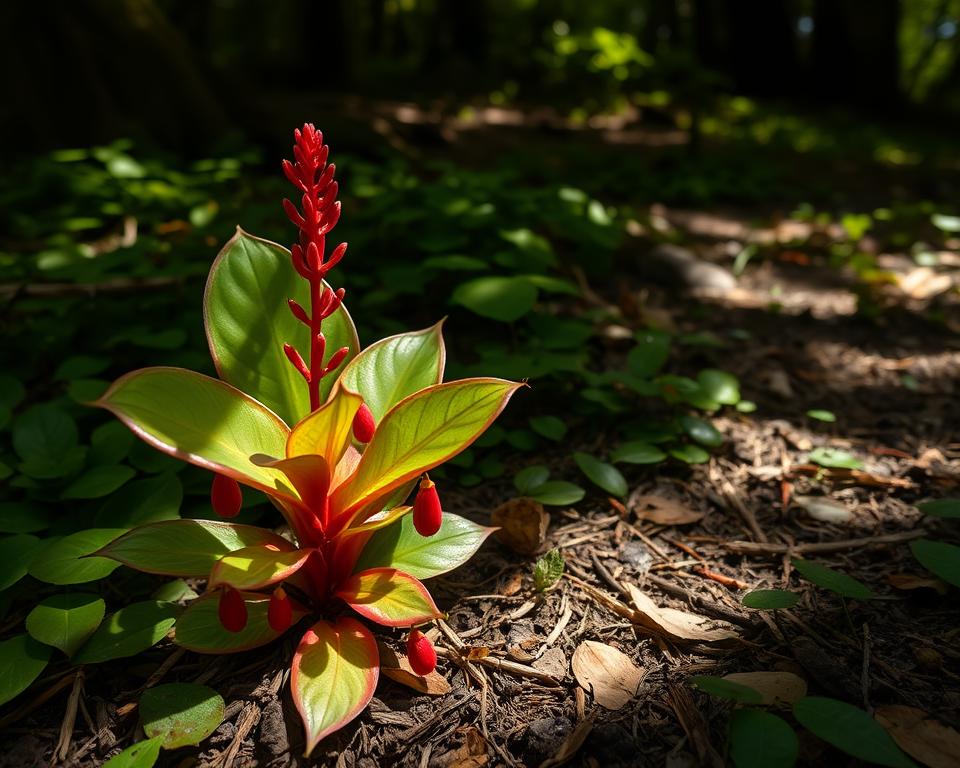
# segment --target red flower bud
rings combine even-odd
[[[271,596],[268,608],[268,621],[271,628],[278,633],[283,633],[289,628],[292,622],[292,604],[282,587],[277,587]]]
[[[435,669],[437,660],[436,652],[431,642],[421,631],[413,628],[407,642],[407,656],[412,669],[417,675],[424,676],[429,674]]]
[[[247,608],[243,597],[239,591],[227,585],[222,588],[219,602],[218,613],[220,622],[226,630],[234,633],[242,631],[247,623]]]
[[[429,478],[423,478],[414,503],[413,520],[416,530],[423,536],[431,536],[437,533],[441,526],[442,518],[442,508],[435,485]]]
[[[211,502],[214,510],[220,517],[231,518],[238,515],[242,504],[242,491],[236,480],[227,476],[218,473],[214,475],[211,488]]]
[[[352,426],[353,434],[356,440],[361,443],[369,443],[374,435],[376,426],[374,418],[372,413],[367,405],[363,402],[355,415]]]

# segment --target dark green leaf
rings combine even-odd
[[[158,758],[163,740],[162,736],[135,743],[103,764],[103,768],[153,768]]]
[[[950,498],[934,500],[920,503],[916,505],[919,510],[925,514],[939,517],[956,519],[960,518],[960,499]]]
[[[136,473],[132,468],[117,464],[111,464],[94,467],[88,470],[66,487],[61,494],[62,499],[87,499],[100,498],[111,494],[131,479]]]
[[[792,768],[796,762],[799,751],[799,740],[790,725],[781,718],[768,712],[752,709],[738,709],[733,713],[730,728],[730,755],[735,768]]]
[[[34,536],[26,534],[20,534],[0,539],[0,591],[12,586],[27,574],[31,561],[39,550],[41,545],[41,540]]]
[[[178,518],[183,496],[182,484],[176,475],[170,473],[131,482],[110,498],[96,514],[95,523],[98,527],[123,528],[133,528],[140,525]]]
[[[539,291],[531,282],[522,277],[482,277],[460,284],[453,292],[452,301],[463,306],[479,315],[503,322],[513,322],[524,316],[533,308]]]
[[[585,490],[575,484],[564,481],[546,481],[528,494],[531,498],[545,505],[552,506],[567,506],[581,501],[585,495]]]
[[[33,608],[26,618],[26,629],[34,639],[63,651],[68,656],[72,656],[99,626],[105,614],[105,601],[92,593],[77,593],[61,593],[50,596]]]
[[[98,663],[135,655],[151,647],[163,639],[174,624],[180,609],[172,603],[153,601],[145,601],[131,604],[121,609],[106,619],[72,659],[77,664]]]
[[[695,676],[689,679],[698,689],[710,695],[744,704],[761,704],[763,700],[762,694],[752,688],[723,678],[708,676]]]
[[[621,445],[611,453],[611,461],[618,462],[636,464],[649,464],[658,463],[666,459],[666,454],[656,446],[639,441],[626,443]]]
[[[546,438],[555,441],[561,441],[567,432],[567,426],[562,420],[555,416],[547,416],[530,417],[529,421],[530,427],[537,433]]]
[[[574,459],[581,470],[591,481],[607,492],[618,497],[625,497],[629,489],[626,480],[617,468],[612,465],[583,452],[574,452]]]
[[[514,477],[514,484],[518,491],[523,494],[527,494],[545,483],[549,477],[549,469],[541,465],[534,465],[526,468],[518,472]]]
[[[688,444],[672,447],[669,452],[672,457],[685,463],[692,464],[697,464],[706,463],[710,458],[710,454],[698,445]]]
[[[691,416],[684,415],[680,417],[680,423],[681,427],[687,435],[700,444],[709,447],[717,447],[722,444],[723,438],[720,432],[710,423],[704,420]]]
[[[0,705],[10,701],[29,686],[40,674],[48,663],[54,649],[35,640],[27,634],[20,634],[0,642]]]
[[[721,370],[713,369],[706,369],[699,372],[697,379],[703,393],[710,400],[726,405],[736,405],[740,400],[739,380],[731,374]]]
[[[88,529],[65,537],[43,547],[33,558],[29,567],[30,575],[37,579],[48,583],[62,585],[83,583],[104,578],[114,571],[120,565],[116,561],[101,557],[87,557],[122,534],[125,529]]]
[[[943,580],[955,586],[960,587],[960,547],[943,542],[934,541],[927,539],[921,539],[910,543],[911,550],[915,558],[928,570]]]
[[[1,502],[0,507],[0,533],[31,533],[47,529],[51,524],[50,515],[46,508],[32,505],[27,502]]]
[[[671,342],[670,335],[664,332],[655,330],[643,330],[636,334],[637,345],[627,355],[627,367],[630,372],[642,378],[649,378],[659,373],[669,356]]]
[[[800,601],[800,595],[786,590],[770,589],[756,590],[744,595],[741,602],[744,606],[755,609],[766,610],[784,609],[792,607]]]
[[[809,460],[828,468],[838,468],[859,469],[863,466],[862,462],[849,452],[842,450],[823,447],[820,447],[813,450],[809,455]]]
[[[792,557],[791,561],[794,567],[803,577],[817,585],[844,597],[859,599],[870,599],[874,597],[873,592],[861,582],[851,577],[832,569],[814,562]]]

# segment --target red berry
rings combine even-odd
[[[239,484],[232,478],[219,474],[215,474],[211,488],[211,501],[214,511],[220,516],[226,518],[233,518],[239,513],[242,503],[242,494]]]
[[[417,675],[424,676],[432,672],[436,668],[437,657],[435,649],[429,639],[419,630],[413,628],[407,642],[407,655],[412,669]]]
[[[368,443],[372,440],[376,428],[373,414],[364,402],[356,413],[352,423],[353,434],[356,440],[361,443]]]
[[[423,536],[432,536],[439,531],[442,521],[442,510],[435,484],[427,477],[420,483],[420,488],[414,501],[413,520],[416,530]]]
[[[218,611],[220,622],[225,629],[235,633],[243,630],[247,622],[247,608],[243,597],[239,591],[229,586],[224,586],[220,596]]]
[[[268,623],[273,630],[278,633],[283,633],[289,628],[292,622],[292,604],[282,587],[278,587],[273,593],[270,599],[268,609]]]

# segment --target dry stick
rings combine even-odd
[[[223,766],[223,768],[232,768],[243,742],[259,720],[261,712],[257,705],[251,702],[244,708],[238,721],[235,736],[228,747],[212,765]]]
[[[476,691],[470,691],[462,698],[445,707],[437,712],[425,721],[404,731],[397,735],[398,742],[404,744],[409,744],[415,742],[421,735],[427,731],[437,723],[443,720],[454,711],[473,701],[476,697]]]
[[[853,539],[792,545],[783,544],[740,541],[716,542],[717,546],[730,552],[747,555],[756,554],[776,554],[827,553],[874,546],[896,544],[925,536],[927,531],[921,530],[915,530],[896,533]]]
[[[74,676],[73,687],[70,694],[60,729],[58,742],[54,749],[52,763],[65,760],[69,752],[78,709],[78,703],[82,691],[85,674],[82,666]]]
[[[735,508],[755,538],[760,542],[767,542],[768,540],[765,534],[760,527],[753,513],[743,502],[736,490],[725,476],[718,470],[714,476],[720,480],[720,489],[728,505]]]
[[[863,633],[863,655],[861,681],[862,694],[864,707],[866,711],[870,712],[871,710],[869,699],[869,674],[871,642],[869,627],[866,622],[862,625]]]
[[[487,656],[481,658],[469,660],[469,663],[482,665],[498,671],[538,680],[551,687],[559,687],[559,683],[555,678],[548,674],[529,666],[497,657]],[[436,649],[437,656],[459,662],[467,661],[464,657],[455,651],[441,647]]]
[[[688,601],[704,612],[745,628],[754,628],[755,622],[719,604],[687,590],[682,587],[655,575],[648,573],[646,577],[647,581],[665,592],[674,596]]]

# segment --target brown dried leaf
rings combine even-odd
[[[489,763],[487,743],[478,729],[472,726],[467,726],[456,730],[456,735],[463,735],[463,744],[455,750],[446,754],[441,761],[445,768],[481,768]]]
[[[662,608],[656,605],[653,600],[635,585],[626,583],[636,609],[634,621],[653,630],[669,636],[676,640],[707,642],[720,642],[736,639],[739,635],[735,628],[731,625],[702,616],[671,608]]]
[[[504,544],[519,554],[532,555],[540,549],[545,540],[549,518],[541,504],[533,499],[525,498],[516,498],[508,501],[496,508],[492,514],[493,525],[500,528],[493,534]]]
[[[404,655],[397,653],[392,647],[378,641],[378,647],[382,674],[396,682],[424,694],[438,696],[447,694],[451,691],[451,687],[447,680],[436,670],[425,676],[420,676],[415,673]]]
[[[638,667],[622,652],[606,644],[594,641],[584,641],[574,652],[571,663],[574,674],[579,684],[586,689],[591,691],[595,701],[606,709],[613,710],[621,708],[634,697],[644,676],[643,671]]]
[[[802,678],[790,672],[780,671],[755,671],[757,672],[735,673],[727,675],[722,679],[749,687],[762,695],[762,705],[790,705],[807,694],[807,684]]]
[[[877,706],[874,713],[875,718],[890,734],[899,746],[912,757],[932,768],[956,768],[960,754],[960,734],[954,729],[934,719],[922,710],[904,705]]]
[[[924,588],[929,588],[934,590],[943,595],[947,594],[948,588],[945,582],[933,577],[916,574],[906,573],[895,573],[893,574],[888,574],[886,578],[889,584],[897,589],[904,590],[910,590]]]
[[[485,646],[469,646],[461,650],[462,655],[469,661],[477,661],[490,655],[490,648]]]
[[[663,525],[678,525],[694,523],[704,518],[704,513],[690,508],[677,500],[649,494],[645,495],[631,496],[628,502],[629,507],[639,520],[647,521]]]

